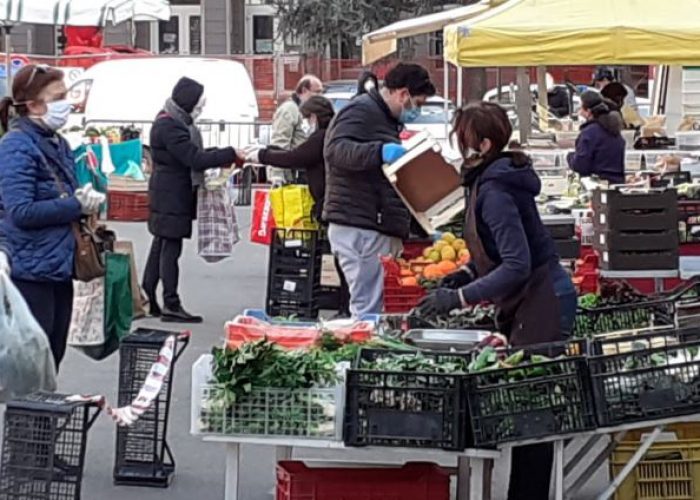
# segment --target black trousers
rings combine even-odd
[[[155,297],[157,287],[160,281],[163,285],[163,301],[166,308],[176,311],[181,305],[180,298],[178,293],[179,273],[179,259],[182,253],[183,239],[171,239],[154,236],[144,273],[143,284],[144,290],[149,297]]]
[[[547,443],[512,448],[512,459],[510,479],[508,494],[508,500],[549,500],[549,495],[551,475],[554,455],[553,450],[553,444]]]
[[[73,302],[73,281],[55,283],[47,282],[35,282],[19,280],[12,280],[26,301],[33,315],[48,337],[57,370],[65,354],[67,339],[71,321]]]

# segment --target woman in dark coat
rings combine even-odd
[[[457,113],[453,132],[464,160],[464,182],[467,192],[467,214],[465,226],[465,239],[472,258],[469,265],[445,278],[440,288],[424,299],[419,306],[422,315],[446,314],[455,309],[487,301],[497,305],[499,331],[507,337],[511,345],[550,344],[571,335],[576,311],[576,292],[568,275],[561,265],[554,244],[539,215],[535,199],[540,194],[541,184],[529,158],[520,152],[504,152],[513,131],[506,113],[498,104],[479,102],[468,106]],[[512,500],[548,499],[554,448],[550,443],[514,448],[508,498]]]
[[[333,104],[323,96],[313,96],[301,105],[300,111],[304,119],[308,121],[311,133],[308,139],[300,146],[290,151],[272,147],[252,151],[246,156],[246,160],[252,163],[267,165],[284,169],[305,170],[310,192],[315,203],[312,212],[317,221],[321,221],[325,191],[325,165],[323,153],[326,131],[334,115]],[[336,261],[336,266],[341,282],[340,315],[349,315],[349,293],[346,280],[339,266]]]
[[[237,155],[233,147],[203,150],[201,136],[194,123],[205,105],[203,86],[194,80],[184,77],[177,83],[163,110],[158,116],[151,130],[150,139],[154,169],[149,186],[150,205],[149,230],[154,237],[144,274],[143,287],[150,303],[151,316],[160,318],[165,322],[200,323],[203,318],[189,314],[182,306],[178,292],[179,270],[178,262],[182,251],[183,239],[189,239],[192,234],[192,222],[196,216],[196,190],[206,169],[228,167],[235,162]],[[162,312],[156,298],[156,291],[159,281],[162,281],[164,306]]]
[[[624,123],[615,103],[604,98],[598,91],[585,91],[581,96],[581,116],[587,121],[582,125],[579,137],[577,138],[575,151],[568,155],[568,163],[571,169],[582,176],[595,176],[614,184],[624,184],[625,156],[626,143],[621,133],[624,127]]]

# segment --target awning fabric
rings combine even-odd
[[[451,24],[444,29],[446,59],[451,63],[466,67],[499,66],[581,65],[645,65],[649,64],[690,65],[700,64],[700,0],[569,0],[510,0],[504,4],[469,20]]]
[[[367,65],[393,53],[397,50],[397,43],[399,39],[431,33],[442,30],[447,25],[458,21],[465,20],[486,12],[492,4],[501,3],[505,0],[496,1],[483,0],[475,4],[452,9],[414,18],[403,20],[384,27],[368,34],[363,37],[363,64]]]
[[[0,0],[0,25],[27,24],[88,26],[104,26],[110,23],[117,24],[133,18],[140,19],[152,19],[169,20],[170,14],[169,0]]]

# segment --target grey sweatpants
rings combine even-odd
[[[330,224],[328,234],[332,251],[337,258],[348,282],[350,294],[350,312],[354,318],[359,318],[366,314],[378,314],[382,312],[383,306],[383,270],[379,256],[388,256],[397,257],[402,249],[402,241],[398,238],[387,236],[375,231],[334,224]]]

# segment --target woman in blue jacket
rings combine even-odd
[[[61,71],[43,66],[29,65],[18,71],[13,82],[13,98],[6,97],[0,103],[0,124],[7,132],[0,142],[0,213],[2,217],[2,231],[6,237],[6,246],[12,256],[11,278],[27,302],[33,314],[49,339],[57,368],[64,356],[71,317],[73,297],[72,273],[74,260],[75,242],[72,226],[84,214],[94,213],[99,207],[99,200],[93,197],[85,190],[78,189],[74,169],[74,159],[68,142],[56,132],[66,123],[71,108],[66,99],[67,91]]]
[[[571,169],[582,176],[595,176],[614,184],[623,184],[625,180],[625,155],[626,143],[620,132],[624,129],[624,122],[615,103],[605,98],[597,91],[590,90],[581,94],[581,109],[580,114],[586,121],[581,127],[580,135],[577,139],[575,151],[568,155],[568,162]]]
[[[453,133],[464,159],[463,173],[468,205],[465,227],[465,237],[472,259],[470,265],[445,278],[441,287],[423,300],[419,307],[423,315],[447,314],[453,310],[487,301],[497,305],[499,331],[507,336],[512,346],[549,343],[565,339],[572,330],[576,308],[576,292],[569,277],[561,265],[554,244],[539,215],[535,200],[540,191],[541,183],[528,157],[520,152],[504,152],[513,131],[506,113],[498,104],[479,102],[470,105],[456,113]],[[550,444],[514,448],[508,500],[548,499],[553,452]]]

